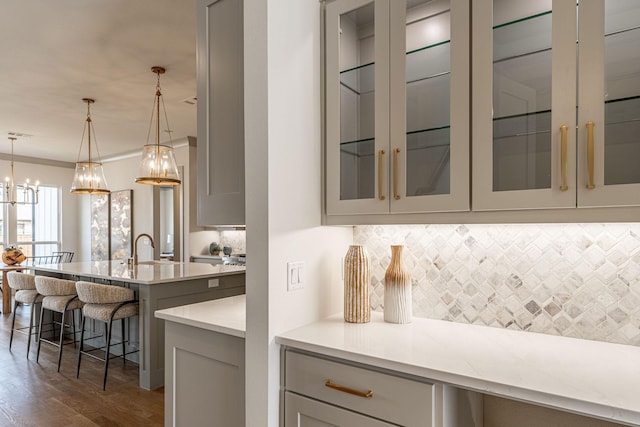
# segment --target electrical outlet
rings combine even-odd
[[[287,262],[287,290],[290,291],[301,289],[304,287],[304,262]]]

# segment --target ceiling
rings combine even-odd
[[[12,148],[7,134],[12,131],[32,136],[18,138],[15,144],[15,155],[71,162],[77,161],[87,107],[82,98],[95,98],[91,113],[100,155],[103,159],[140,150],[146,141],[155,92],[156,75],[149,70],[155,65],[164,66],[167,71],[160,79],[173,141],[196,134],[196,106],[183,101],[196,96],[195,45],[195,0],[18,0],[3,1],[0,16],[0,142],[0,153],[9,153]],[[81,161],[87,157],[85,137]],[[163,132],[163,141],[168,139],[168,133]]]

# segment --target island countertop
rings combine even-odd
[[[97,261],[39,265],[32,267],[38,270],[54,273],[60,273],[82,277],[87,277],[150,285],[163,283],[184,281],[202,278],[208,278],[245,273],[246,266],[216,265],[201,263],[162,261],[144,261],[132,267],[128,267],[126,263],[120,260]]]

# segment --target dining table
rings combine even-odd
[[[7,273],[11,271],[21,271],[24,267],[20,265],[14,265],[0,264],[0,269],[2,272],[2,313],[5,314],[11,313],[12,309],[11,304],[11,289],[9,286],[7,278]]]

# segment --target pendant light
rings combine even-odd
[[[108,190],[106,180],[104,176],[102,163],[100,163],[100,158],[97,143],[95,145],[98,162],[92,161],[92,149],[91,142],[92,130],[95,138],[95,134],[90,113],[90,106],[96,101],[90,98],[83,98],[82,100],[87,103],[87,116],[85,122],[73,180],[71,188],[71,193],[78,194],[107,194],[111,191]],[[85,133],[88,135],[88,161],[82,163],[80,160]]]
[[[17,204],[22,205],[34,205],[38,203],[39,183],[40,182],[36,181],[32,196],[30,196],[32,187],[28,178],[25,183],[19,186],[15,185],[14,174],[14,143],[17,138],[14,136],[9,136],[9,140],[11,140],[11,150],[10,173],[10,177],[6,177],[4,185],[3,184],[5,199],[0,200],[1,203],[6,204],[10,204],[13,206]],[[21,200],[17,200],[18,193],[22,195]]]
[[[157,75],[157,81],[156,90],[150,123],[147,137],[147,141],[143,148],[142,157],[139,170],[139,176],[135,181],[141,184],[148,184],[162,186],[175,186],[181,183],[172,145],[171,134],[160,86],[160,75],[165,73],[164,67],[154,66],[150,70]],[[166,124],[169,135],[170,145],[166,145],[160,144],[160,107],[161,103],[164,114]],[[156,143],[149,143],[149,140],[154,122],[155,115],[155,121]]]

